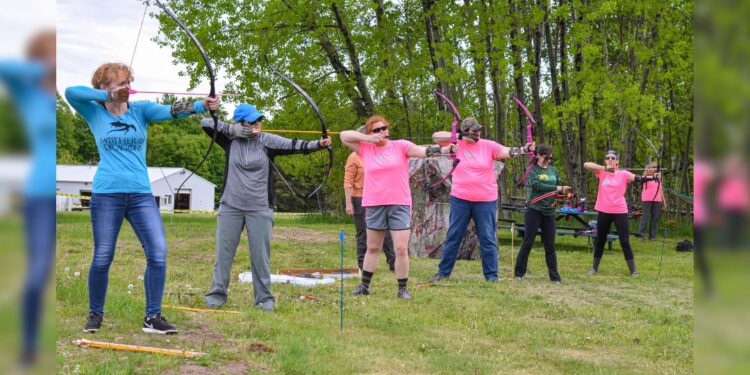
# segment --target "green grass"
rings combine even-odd
[[[345,329],[339,332],[339,285],[307,288],[274,284],[278,310],[271,314],[252,308],[252,285],[237,283],[237,273],[249,270],[249,256],[244,235],[234,265],[227,309],[240,310],[241,315],[203,314],[166,309],[164,313],[180,330],[179,336],[151,336],[140,332],[145,301],[142,283],[138,278],[145,270],[145,256],[130,226],[124,224],[110,276],[103,329],[93,336],[81,333],[88,311],[86,278],[93,247],[89,217],[86,213],[59,214],[56,275],[57,297],[57,368],[60,373],[151,373],[208,368],[215,372],[328,373],[502,373],[551,374],[690,373],[693,368],[693,255],[673,251],[678,238],[667,239],[663,273],[658,277],[661,242],[633,241],[641,278],[630,278],[619,247],[606,252],[598,276],[585,276],[591,262],[590,245],[585,238],[558,237],[558,260],[564,285],[549,283],[539,242],[531,256],[527,278],[521,282],[510,281],[511,241],[508,230],[499,232],[501,281],[495,285],[482,281],[480,261],[459,261],[451,279],[435,287],[416,287],[414,282],[427,280],[436,270],[437,259],[411,258],[410,289],[415,299],[410,302],[396,300],[396,282],[382,259],[372,284],[370,297],[358,298],[346,296]],[[163,216],[170,251],[164,304],[202,307],[203,295],[209,286],[214,255],[215,216]],[[336,268],[339,263],[338,230],[346,229],[345,267],[356,267],[352,225],[307,217],[284,216],[277,219],[272,244],[272,268]],[[209,353],[200,360],[76,347],[71,341],[81,337],[112,342],[202,351]],[[346,281],[347,292],[357,285],[358,278]],[[299,300],[305,293],[314,293],[316,300]],[[514,238],[514,254],[520,242]]]

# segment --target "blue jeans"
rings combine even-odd
[[[496,222],[497,208],[496,201],[482,202],[473,202],[450,196],[450,203],[449,228],[439,267],[438,274],[449,277],[454,267],[463,238],[470,219],[474,220],[480,244],[480,253],[482,261],[483,273],[486,280],[498,279],[498,252],[496,234]]]
[[[108,272],[114,256],[117,239],[123,219],[127,219],[140,241],[146,256],[147,264],[144,276],[144,284],[146,299],[146,316],[153,316],[160,313],[165,282],[167,248],[163,226],[158,207],[152,194],[136,193],[112,193],[102,194],[96,193],[92,195],[90,206],[94,240],[94,255],[89,272],[88,281],[90,312],[102,316],[108,283]]]
[[[23,211],[27,253],[27,266],[22,301],[23,349],[27,351],[36,350],[37,346],[38,333],[43,301],[43,296],[54,260],[55,252],[56,215],[55,208],[56,202],[54,197],[30,197],[25,200]]]

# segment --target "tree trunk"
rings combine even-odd
[[[344,40],[348,56],[352,66],[352,72],[362,105],[368,116],[373,114],[374,105],[373,100],[370,94],[366,80],[362,71],[356,49],[352,40],[351,35],[344,21],[340,11],[336,3],[334,1],[331,5],[331,9],[335,17],[337,26]]]
[[[533,111],[536,123],[534,126],[534,140],[538,143],[545,143],[545,128],[542,113],[542,105],[540,96],[541,74],[541,62],[542,50],[541,52],[542,24],[533,25],[529,24],[526,29],[527,38],[529,47],[527,60],[532,62],[534,68],[531,73],[530,85],[532,93]],[[533,35],[531,31],[533,29]]]
[[[441,40],[441,35],[437,24],[437,20],[432,10],[433,5],[435,5],[435,0],[422,0],[427,43],[434,74],[436,77],[440,77],[439,70],[441,69],[445,70],[447,65],[443,57],[437,58],[437,47]],[[450,98],[454,97],[454,90],[444,79],[440,78],[437,84],[440,91]],[[443,110],[449,111],[446,104],[442,103],[440,105]]]
[[[487,124],[487,97],[486,88],[487,82],[486,77],[487,65],[481,54],[482,48],[482,36],[483,28],[487,27],[481,22],[482,18],[480,13],[478,25],[479,23],[478,31],[471,27],[468,32],[474,33],[469,38],[470,45],[469,50],[473,65],[473,71],[475,79],[475,85],[479,107],[478,119],[481,124]],[[464,0],[464,5],[466,9],[466,25],[473,25],[477,19],[476,13],[473,7],[472,2],[468,0]]]
[[[384,51],[386,51],[381,61],[382,72],[385,76],[385,83],[386,97],[388,100],[388,106],[395,106],[398,104],[398,100],[395,88],[394,75],[390,68],[391,64],[389,60],[391,55],[389,52],[391,48],[385,48]],[[385,34],[385,21],[384,16],[385,12],[383,0],[375,0],[376,10],[376,20],[378,28]],[[389,40],[381,39],[379,43],[389,44]],[[405,106],[403,110],[407,110]]]

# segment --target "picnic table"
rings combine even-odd
[[[595,217],[599,214],[594,211],[575,212],[577,213],[568,212],[562,213],[557,209],[558,214],[556,217],[556,221],[566,218],[572,218],[583,226],[579,228],[566,226],[557,226],[556,233],[561,236],[568,235],[587,237],[589,244],[594,237],[598,234],[589,232],[581,232],[588,227],[588,222],[584,220],[584,217],[591,216]],[[513,223],[519,237],[523,237],[525,232],[525,228],[523,224],[516,224],[514,219],[498,219],[498,222],[510,223],[508,224],[500,224],[496,227],[500,229],[510,229]],[[526,206],[519,206],[502,204],[498,207],[503,210],[507,210],[517,212],[525,212]],[[611,231],[607,236],[608,249],[612,250],[612,242],[619,237],[615,231]]]

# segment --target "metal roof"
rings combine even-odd
[[[97,170],[97,166],[89,165],[56,165],[56,182],[87,182],[92,183]],[[185,179],[192,172],[184,168],[166,167],[147,167],[150,184],[175,174],[184,174]],[[217,186],[196,173],[192,178],[198,178],[212,185]],[[187,184],[191,182],[189,180]]]

